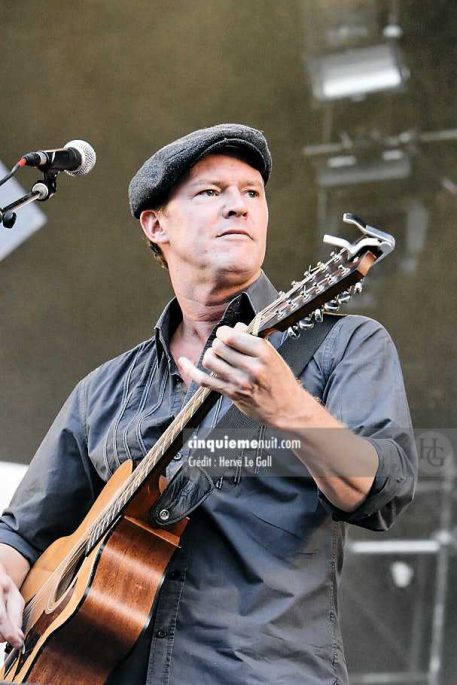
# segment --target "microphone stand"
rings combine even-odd
[[[57,171],[51,171],[45,172],[42,180],[35,183],[30,192],[3,208],[0,208],[0,221],[5,227],[9,229],[13,227],[17,218],[16,211],[11,210],[17,210],[26,205],[36,201],[45,201],[51,198],[56,192]]]

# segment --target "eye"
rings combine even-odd
[[[198,195],[205,195],[209,197],[213,197],[217,195],[217,191],[216,190],[211,188],[207,188],[199,192]]]
[[[247,191],[247,194],[252,198],[259,197],[260,193],[256,190],[251,189]]]

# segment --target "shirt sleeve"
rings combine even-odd
[[[0,519],[0,542],[16,548],[32,565],[38,557],[55,539],[69,534],[75,530],[89,509],[101,488],[102,483],[88,457],[84,415],[84,389],[85,381],[81,381],[68,398],[52,425],[32,461],[10,504]]]
[[[368,318],[356,316],[347,316],[336,324],[322,346],[323,364],[327,380],[324,391],[323,401],[332,415],[341,421],[355,433],[367,439],[377,451],[379,464],[372,487],[363,503],[354,511],[349,513],[336,508],[321,492],[319,496],[322,505],[337,520],[355,524],[372,530],[385,531],[392,525],[398,515],[412,500],[417,478],[417,454],[400,363],[396,349],[387,331],[377,322]]]

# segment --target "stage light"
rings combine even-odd
[[[409,76],[409,72],[402,61],[401,55],[396,45],[388,43],[369,47],[353,49],[340,53],[333,53],[310,59],[309,66],[311,74],[313,93],[316,99],[323,101],[329,101],[344,98],[356,98],[374,92],[396,89],[400,88]]]
[[[318,184],[323,188],[328,188],[397,180],[408,178],[412,171],[411,158],[400,149],[383,150],[378,156],[372,156],[368,159],[364,158],[359,159],[355,154],[329,156],[324,163],[316,163]]]

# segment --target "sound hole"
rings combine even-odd
[[[58,602],[63,596],[67,591],[73,582],[76,577],[79,570],[84,559],[83,552],[78,557],[73,560],[67,567],[62,576],[57,586],[55,594],[55,601]]]

